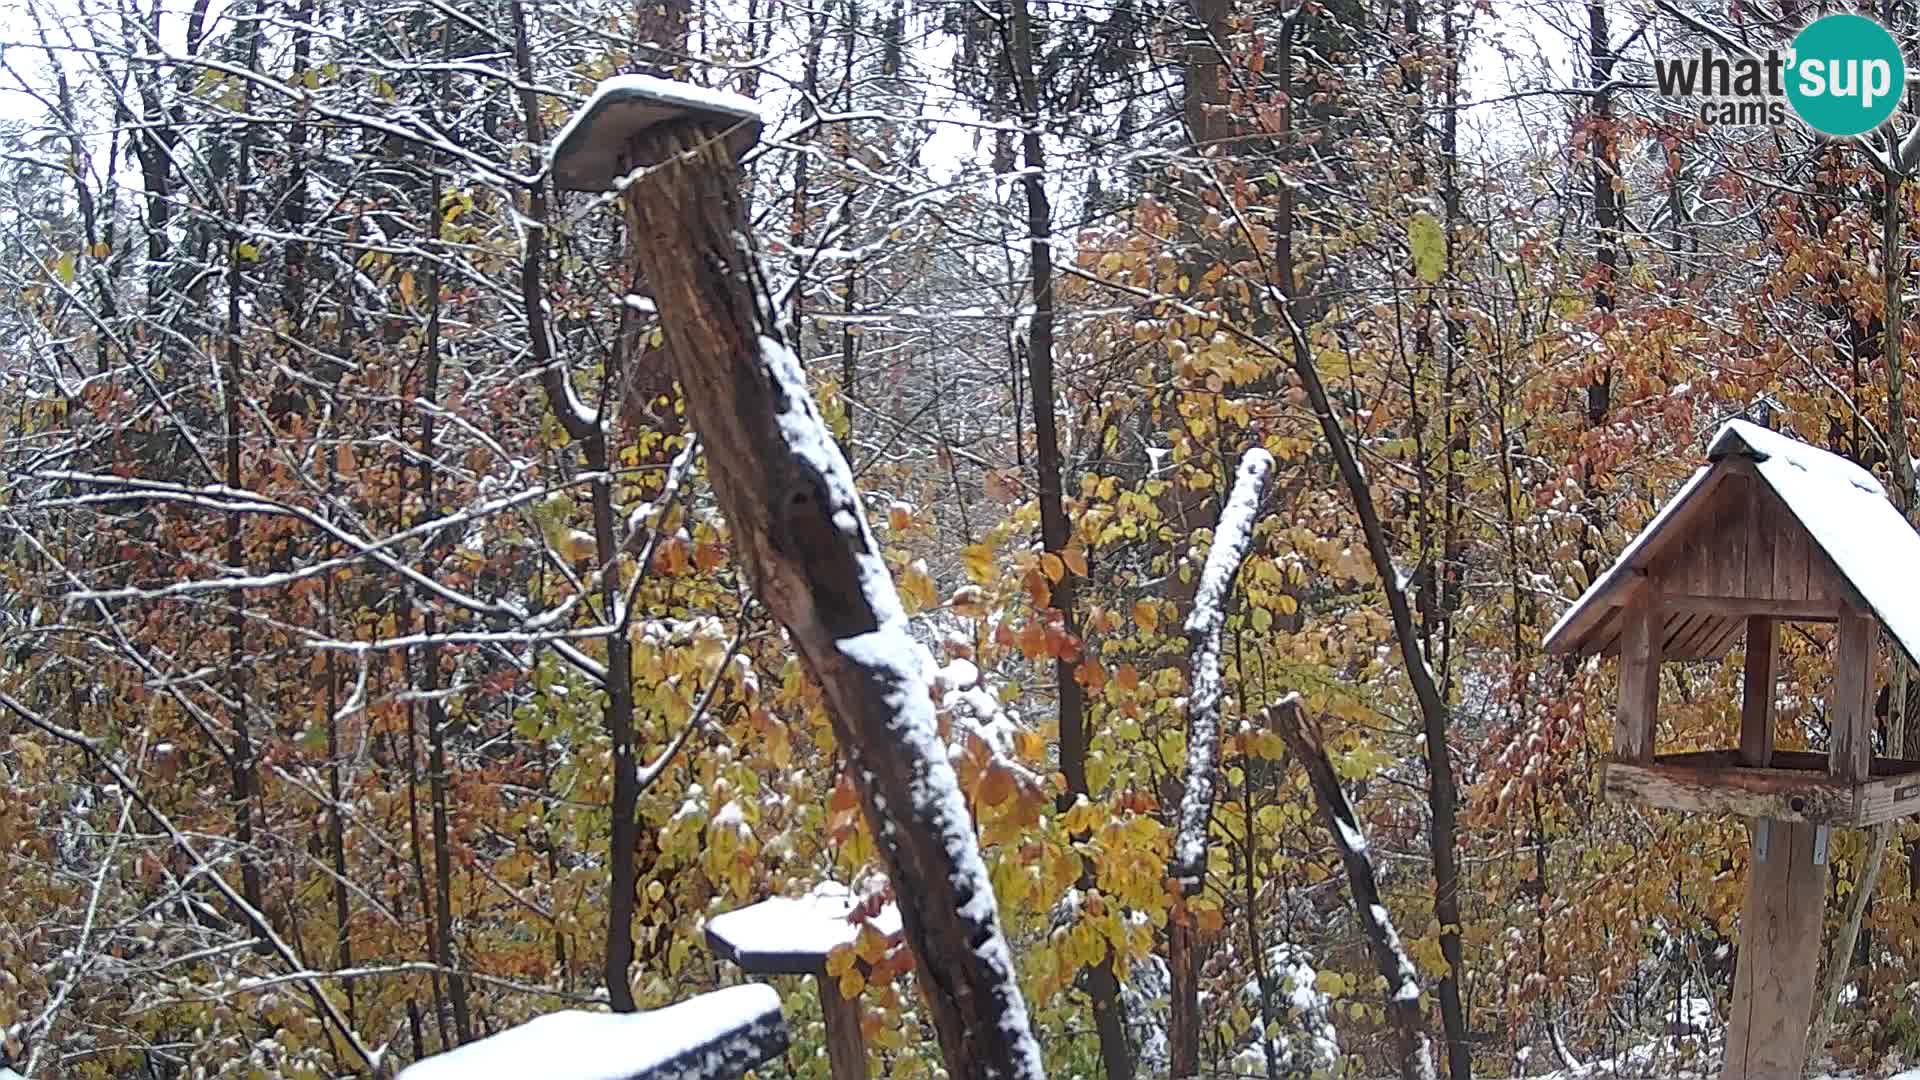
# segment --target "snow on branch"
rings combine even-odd
[[[1251,544],[1253,527],[1274,460],[1266,450],[1254,447],[1242,455],[1234,483],[1215,530],[1193,607],[1185,626],[1192,653],[1193,683],[1188,702],[1187,760],[1185,782],[1168,876],[1180,881],[1188,896],[1198,892],[1206,864],[1207,834],[1214,801],[1214,776],[1218,757],[1220,700],[1222,692],[1220,649],[1228,595]]]
[[[1402,1061],[1402,1076],[1408,1080],[1436,1080],[1435,1065],[1420,1006],[1421,991],[1418,974],[1381,899],[1364,832],[1326,751],[1319,721],[1305,711],[1298,694],[1291,694],[1263,710],[1267,725],[1279,733],[1305,768],[1321,819],[1331,834],[1348,877],[1353,901],[1377,969],[1387,982],[1386,1009],[1394,1027]]]

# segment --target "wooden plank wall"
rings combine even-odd
[[[1689,533],[1676,539],[1668,554],[1651,565],[1649,575],[1660,593],[1697,596],[1742,597],[1768,600],[1806,602],[1815,608],[1837,603],[1850,591],[1825,553],[1813,543],[1804,528],[1766,484],[1756,476],[1737,474],[1727,476],[1707,497],[1710,501],[1703,513],[1691,520]]]

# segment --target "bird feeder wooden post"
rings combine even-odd
[[[1920,645],[1920,610],[1904,577],[1920,564],[1920,540],[1869,474],[1839,457],[1741,420],[1722,427],[1703,466],[1546,636],[1548,652],[1620,657],[1619,694],[1611,756],[1603,766],[1602,790],[1611,799],[1689,813],[1735,813],[1750,819],[1752,851],[1723,1073],[1724,1078],[1798,1077],[1815,1048],[1806,1045],[1814,1006],[1831,828],[1871,826],[1920,812],[1920,763],[1872,757],[1870,715],[1878,629],[1911,657]],[[1723,749],[1662,754],[1657,751],[1659,682],[1662,663],[1721,658],[1739,640],[1745,646],[1738,742]],[[1773,706],[1781,623],[1834,623],[1835,658],[1825,754],[1775,750]]]
[[[842,995],[837,977],[827,971],[827,958],[834,949],[854,943],[863,924],[872,927],[892,943],[901,935],[899,911],[890,903],[871,919],[855,920],[856,900],[850,893],[817,888],[810,896],[796,898],[777,897],[714,917],[707,926],[708,941],[716,954],[754,975],[798,974],[813,975],[825,1022],[828,1055],[832,1080],[865,1080],[869,1071],[857,997]]]

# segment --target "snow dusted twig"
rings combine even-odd
[[[1214,801],[1214,777],[1218,755],[1221,684],[1220,645],[1228,595],[1251,544],[1253,526],[1274,461],[1266,450],[1256,447],[1243,453],[1234,483],[1215,530],[1194,603],[1185,627],[1192,651],[1193,683],[1188,702],[1187,762],[1184,787],[1168,876],[1179,881],[1187,896],[1197,893],[1206,868],[1207,834]]]
[[[0,706],[30,726],[81,751],[97,766],[109,773],[129,797],[195,865],[198,872],[223,896],[288,968],[297,973],[306,971],[294,949],[276,932],[264,914],[249,903],[190,841],[187,834],[141,791],[114,754],[92,737],[49,721],[5,692],[0,690]],[[370,1067],[378,1062],[378,1054],[367,1046],[315,978],[296,976],[328,1023],[336,1029],[347,1046]]]
[[[1409,1080],[1436,1080],[1431,1044],[1419,1004],[1421,993],[1417,970],[1402,945],[1389,913],[1380,898],[1366,838],[1326,751],[1318,720],[1306,712],[1297,694],[1291,694],[1264,710],[1266,724],[1279,733],[1305,768],[1321,818],[1331,834],[1347,874],[1354,904],[1377,968],[1387,983],[1386,1009],[1397,1033],[1402,1061],[1402,1076]]]

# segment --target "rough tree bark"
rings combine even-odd
[[[1206,871],[1208,830],[1212,814],[1219,739],[1219,714],[1222,691],[1220,649],[1228,595],[1251,544],[1254,521],[1274,462],[1268,451],[1256,447],[1243,454],[1232,489],[1217,525],[1186,626],[1192,659],[1192,685],[1188,700],[1187,764],[1175,838],[1166,876],[1177,885],[1174,917],[1169,921],[1168,958],[1171,985],[1169,1039],[1172,1077],[1186,1077],[1198,1074],[1199,1038],[1197,965],[1193,954],[1192,921],[1185,909],[1185,900],[1200,893]]]
[[[1353,902],[1377,969],[1388,985],[1385,1006],[1395,1037],[1401,1063],[1401,1075],[1408,1080],[1435,1080],[1431,1043],[1420,1007],[1417,971],[1405,951],[1380,896],[1365,837],[1326,750],[1318,720],[1305,712],[1296,693],[1265,709],[1266,724],[1280,734],[1307,773],[1321,819],[1331,835],[1347,875]]]
[[[758,595],[786,629],[803,664],[822,688],[837,739],[845,750],[865,816],[894,886],[919,979],[950,1073],[971,1078],[1040,1078],[1044,1073],[966,805],[938,735],[927,679],[844,458],[820,417],[797,360],[778,337],[776,313],[761,278],[739,191],[740,177],[716,122],[682,121],[651,129],[636,139],[628,160],[655,164],[624,192],[636,268],[653,285],[672,367],[706,451],[715,496],[731,527],[733,546]]]

